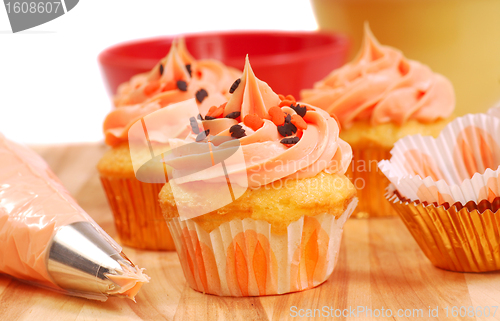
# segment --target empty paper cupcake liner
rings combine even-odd
[[[350,203],[344,213],[337,219],[332,214],[323,214],[315,216],[305,216],[289,225],[285,234],[279,235],[271,232],[271,224],[265,221],[258,221],[251,219],[236,219],[225,223],[208,233],[192,220],[169,219],[168,222],[187,282],[194,289],[200,292],[224,296],[259,296],[288,293],[312,288],[326,281],[332,273],[338,258],[344,224],[357,205],[356,197]]]
[[[500,193],[500,119],[483,114],[469,115],[458,118],[447,125],[438,138],[424,137],[420,135],[408,136],[398,141],[391,151],[392,159],[379,162],[380,168],[402,196],[412,201],[418,200],[422,202],[442,204],[447,203],[453,204],[458,202],[463,205],[471,201],[477,203],[486,200],[492,202]]]
[[[175,248],[170,232],[162,214],[158,201],[158,195],[164,184],[158,183],[143,183],[134,178],[109,178],[101,176],[101,181],[114,217],[115,225],[122,244],[128,246],[141,249],[156,250],[174,250]]]
[[[480,203],[469,202],[464,206],[459,203],[442,205],[428,204],[406,200],[396,193],[388,192],[387,197],[428,259],[437,267],[451,271],[464,272],[484,272],[500,270],[500,228],[500,198],[494,201],[493,203],[485,200]]]

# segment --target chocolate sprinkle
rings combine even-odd
[[[207,129],[207,130],[200,132],[196,138],[197,143],[198,142],[204,140],[207,136],[208,138],[209,132],[210,134],[210,129]]]
[[[190,77],[192,77],[192,73],[191,64],[186,64],[185,66],[187,71],[188,71]]]
[[[160,63],[159,68],[160,76],[163,75],[164,69],[163,65],[161,64]]]
[[[203,121],[204,119],[202,115],[200,114],[199,113],[197,117],[198,119]]]
[[[305,116],[307,112],[307,108],[304,106],[300,106],[299,104],[293,105],[294,104],[290,105],[290,109],[291,107],[299,116],[303,117]]]
[[[195,118],[196,117],[190,117],[190,125],[192,129],[192,130],[195,134],[199,134],[200,132],[199,128],[198,123]]]
[[[243,129],[241,125],[237,124],[230,127],[229,132],[231,133],[231,137],[236,138],[241,138],[246,136],[245,130]]]
[[[287,114],[285,118],[285,123],[291,123],[291,115],[289,114]]]
[[[208,93],[205,89],[201,89],[197,91],[195,95],[196,98],[199,103],[202,103],[205,98],[208,97]]]
[[[217,118],[210,116],[205,116],[205,120],[213,120]]]
[[[242,112],[237,111],[235,112],[233,112],[226,115],[225,118],[235,119],[239,117],[240,117],[241,113]]]
[[[299,142],[300,140],[300,138],[295,136],[296,137],[288,137],[281,140],[280,143],[287,145],[293,145]]]
[[[187,83],[183,80],[178,80],[176,84],[179,90],[183,91],[187,91],[187,87],[188,87]]]
[[[234,81],[229,90],[229,93],[234,93],[234,92],[238,87],[241,81],[241,79],[238,79]]]
[[[294,124],[290,123],[285,123],[282,125],[277,127],[278,131],[279,132],[281,136],[286,137],[296,133],[297,132],[297,128]]]

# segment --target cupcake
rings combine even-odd
[[[185,139],[170,139],[172,149],[164,157],[164,162],[172,169],[168,182],[160,192],[160,205],[170,228],[187,282],[194,289],[200,292],[224,296],[260,296],[300,291],[314,287],[326,281],[331,274],[337,261],[343,226],[357,204],[356,189],[344,174],[352,158],[350,146],[339,138],[339,127],[335,119],[319,108],[296,102],[292,96],[277,95],[266,83],[255,77],[247,57],[243,74],[231,87],[232,96],[219,112],[212,111],[210,116],[192,126],[193,132]],[[212,161],[213,166],[207,167],[207,159]],[[203,138],[198,133],[207,133]]]
[[[451,83],[444,77],[431,71],[428,67],[418,62],[405,58],[401,52],[393,48],[379,45],[366,24],[363,46],[356,59],[342,67],[333,71],[324,79],[316,83],[313,89],[301,90],[301,101],[311,104],[325,110],[333,116],[337,117],[342,126],[341,138],[351,145],[353,152],[353,161],[347,173],[358,190],[360,203],[354,215],[358,217],[372,217],[396,215],[384,198],[385,188],[388,184],[387,179],[377,170],[377,161],[391,157],[389,151],[397,140],[407,135],[418,134],[436,136],[451,119],[455,104],[454,92]]]
[[[164,109],[171,115],[165,125],[170,127],[172,137],[185,137],[190,130],[183,124],[190,119],[180,105],[174,104],[194,97],[197,107],[201,113],[206,113],[212,105],[218,106],[227,100],[231,83],[242,74],[216,61],[210,60],[201,60],[197,61],[190,56],[182,42],[173,44],[167,56],[163,59],[148,73],[135,76],[128,82],[121,85],[115,98],[116,108],[106,117],[103,127],[106,144],[111,147],[97,164],[103,186],[113,213],[119,237],[124,245],[143,249],[158,250],[174,250],[174,244],[160,210],[157,199],[163,183],[150,183],[137,180],[130,154],[128,132],[132,124],[157,111]]]
[[[380,168],[393,185],[387,197],[429,260],[436,266],[447,270],[463,272],[483,272],[500,270],[500,233],[498,227],[500,223],[500,119],[483,114],[461,116],[450,123],[436,139],[419,135],[409,136],[398,141],[391,152],[393,158],[379,162]]]

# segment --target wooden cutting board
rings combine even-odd
[[[376,312],[388,314],[389,308],[395,320],[500,320],[500,273],[468,274],[449,272],[433,267],[423,254],[399,218],[384,219],[350,220],[346,224],[339,260],[333,274],[328,281],[317,288],[299,293],[275,296],[247,298],[224,298],[198,293],[187,286],[175,252],[153,252],[124,248],[124,252],[136,264],[147,269],[151,282],[145,285],[137,297],[137,303],[125,299],[109,298],[107,302],[101,302],[67,296],[24,284],[7,276],[0,276],[0,320],[110,320],[282,320],[313,319],[299,316],[314,313],[315,308],[318,319],[335,319],[335,313],[344,312],[343,320],[378,320]],[[112,237],[116,237],[113,219],[100,184],[95,165],[107,148],[99,143],[65,146],[35,146],[35,150],[43,156],[78,202]],[[472,307],[478,312],[490,309],[490,317],[460,317],[461,306]],[[438,309],[438,317],[429,317],[429,308]],[[372,309],[372,319],[368,312],[352,313],[360,309]],[[414,316],[404,317],[404,313]],[[499,307],[494,316],[495,307]]]

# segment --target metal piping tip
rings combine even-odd
[[[122,252],[118,252],[102,234],[89,222],[84,221],[74,223],[60,228],[53,237],[48,256],[47,269],[55,284],[73,294],[83,295],[90,298],[105,301],[109,295],[127,296],[133,297],[143,283],[150,279],[142,273],[142,269],[138,269]],[[116,282],[125,279],[132,282],[121,282],[121,285]],[[126,294],[132,288],[134,294]]]

